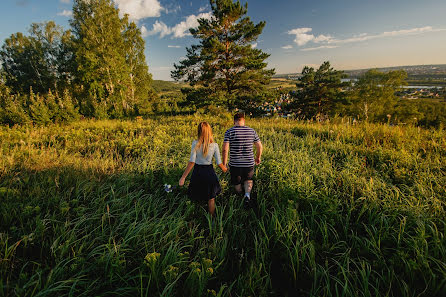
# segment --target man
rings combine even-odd
[[[234,115],[234,126],[227,130],[225,133],[222,152],[223,158],[223,164],[226,166],[228,158],[228,150],[230,153],[230,158],[229,165],[231,177],[231,182],[234,186],[236,191],[241,194],[244,189],[244,203],[246,207],[250,205],[251,193],[253,186],[254,165],[259,165],[261,162],[261,157],[263,148],[258,135],[255,130],[249,127],[245,126],[245,119],[243,113],[238,113]],[[256,156],[254,159],[253,148],[253,143],[256,148]]]

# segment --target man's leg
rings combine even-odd
[[[245,196],[249,198],[250,198],[250,196],[253,186],[253,180],[247,180],[244,182],[244,186]]]
[[[244,206],[246,209],[251,207],[251,196],[250,198],[252,188],[253,186],[253,181],[251,180],[248,180],[244,181],[244,188],[245,192],[244,197]]]
[[[230,168],[231,180],[232,185],[234,185],[234,187],[235,191],[239,194],[243,194],[243,191],[241,179],[241,172],[240,168],[231,166]]]

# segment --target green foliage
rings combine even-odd
[[[19,32],[12,35],[6,39],[0,51],[0,59],[5,76],[6,85],[10,87],[13,93],[28,93],[31,88],[40,93],[46,93],[50,89],[56,90],[59,89],[59,83],[64,88],[69,82],[69,77],[63,74],[64,56],[66,36],[69,32],[65,32],[61,27],[56,25],[52,20],[41,24],[33,23],[29,31],[30,35],[26,36]]]
[[[6,124],[10,126],[17,124],[26,124],[30,122],[29,116],[25,110],[25,103],[23,97],[16,95],[12,95],[7,87],[3,85],[0,85],[0,124]]]
[[[54,96],[51,90],[47,95],[34,94],[31,88],[29,95],[20,95],[10,94],[8,88],[5,88],[0,91],[0,124],[5,124],[12,126],[17,124],[21,125],[28,124],[32,122],[38,125],[46,125],[52,122],[58,123],[61,122],[69,122],[80,118],[80,116],[71,96],[68,90],[64,91],[61,97],[57,92]]]
[[[253,23],[247,15],[247,3],[243,6],[239,1],[235,2],[231,0],[211,0],[212,19],[200,19],[198,28],[189,30],[193,37],[199,40],[199,44],[193,45],[187,49],[186,59],[174,65],[175,69],[172,73],[172,77],[176,80],[184,80],[194,86],[200,86],[199,90],[189,90],[187,99],[198,106],[212,103],[218,105],[224,103],[229,108],[240,107],[237,98],[244,96],[255,96],[263,92],[275,70],[266,70],[267,64],[265,60],[270,56],[259,49],[251,47],[265,27],[265,22]],[[202,103],[198,105],[196,98],[197,92],[204,94],[216,94],[202,99]]]
[[[181,89],[185,87],[187,85],[185,84],[176,82],[159,80],[153,80],[152,82],[152,86],[155,92],[161,95],[168,94],[176,94],[180,95],[181,93]]]
[[[155,99],[155,95],[151,85],[152,79],[151,75],[148,71],[148,67],[146,62],[144,50],[145,50],[145,42],[141,35],[141,32],[134,22],[128,23],[127,17],[123,19],[124,23],[126,24],[126,28],[123,34],[125,50],[126,64],[129,69],[129,79],[127,83],[127,89],[126,102],[127,106],[126,110],[134,108],[133,113],[140,114],[144,114],[143,110]],[[130,115],[127,111],[126,115]]]
[[[418,121],[418,125],[426,127],[433,127],[438,128],[446,126],[446,102],[439,102],[424,100],[419,101],[421,102],[417,102],[418,113],[423,114]]]
[[[64,125],[50,125],[36,129],[19,126],[0,129],[0,296],[344,296],[444,296],[446,292],[446,242],[445,231],[446,131],[363,123],[357,125],[314,123],[274,119],[246,120],[259,133],[265,148],[262,164],[256,168],[255,190],[258,200],[258,208],[244,211],[242,199],[232,192],[228,175],[217,172],[224,192],[216,200],[216,217],[212,219],[201,205],[189,202],[184,188],[166,194],[162,185],[176,183],[184,170],[198,123],[204,119],[210,122],[217,142],[221,144],[225,130],[232,125],[232,120],[224,117],[195,115],[131,121],[87,120]]]
[[[121,92],[124,92],[124,83],[127,78],[127,70],[126,68],[124,40],[121,32],[125,30],[125,25],[121,20],[116,9],[111,1],[107,0],[102,0],[84,1],[80,0],[74,2],[73,11],[73,19],[70,24],[73,28],[74,40],[74,48],[77,66],[77,79],[85,88],[86,97],[82,96],[79,104],[82,113],[88,115],[102,116],[103,111],[95,114],[95,108],[103,102],[108,108],[107,113],[119,116],[123,114],[123,109]]]
[[[81,114],[103,118],[118,118],[135,114],[148,109],[149,102],[155,98],[150,85],[151,79],[145,59],[144,50],[144,41],[141,36],[141,31],[133,22],[129,22],[127,16],[120,18],[114,3],[110,0],[95,0],[91,1],[75,0],[73,8],[73,19],[70,23],[73,29],[73,46],[75,59],[77,67],[76,74],[76,80],[82,87],[79,103]]]
[[[31,24],[30,35],[26,36],[19,32],[6,39],[0,51],[0,60],[2,64],[2,77],[13,94],[28,94],[31,88],[36,94],[27,106],[32,120],[39,124],[45,124],[51,121],[64,121],[77,118],[78,111],[85,116],[93,116],[99,118],[118,118],[149,113],[156,96],[150,85],[152,80],[145,59],[144,49],[145,43],[141,36],[141,32],[134,22],[129,22],[127,15],[120,19],[118,10],[112,0],[94,0],[90,1],[76,0],[73,6],[73,18],[70,22],[73,31],[65,31],[52,21],[40,24]],[[16,116],[20,113],[13,103],[8,103],[8,110],[3,113],[4,122],[20,122]],[[74,105],[71,99],[65,99],[75,93],[77,100]],[[53,94],[64,93],[62,97],[54,98]],[[6,120],[6,117],[18,120]]]
[[[346,100],[347,94],[343,89],[349,86],[349,82],[342,82],[342,79],[347,77],[343,71],[334,70],[328,61],[325,62],[316,70],[312,67],[305,66],[302,72],[302,77],[298,79],[297,87],[299,88],[295,95],[295,99],[291,106],[299,116],[308,119],[315,118],[319,119],[327,115],[334,115],[336,112],[337,106]]]
[[[47,101],[44,96],[34,94],[31,89],[28,104],[29,112],[30,116],[34,123],[41,125],[45,125],[51,122],[51,120],[54,114],[54,102],[51,102],[54,96],[50,96]]]
[[[353,95],[353,112],[358,118],[366,121],[379,122],[386,122],[388,119],[388,115],[392,115],[398,99],[395,93],[400,90],[403,85],[408,85],[405,81],[407,74],[404,70],[399,70],[386,72],[381,72],[377,70],[369,70],[355,83]]]

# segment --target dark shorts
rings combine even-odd
[[[232,185],[238,185],[244,183],[245,181],[252,180],[254,175],[254,166],[248,167],[238,167],[230,166],[231,182]]]

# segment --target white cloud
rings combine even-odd
[[[253,44],[251,44],[252,49],[253,48],[256,48],[258,44],[257,42]]]
[[[160,4],[159,0],[114,0],[120,10],[120,14],[129,14],[129,17],[131,20],[138,21],[138,20],[150,17],[159,17],[164,9]]]
[[[150,34],[149,33],[146,27],[143,25],[140,30],[141,30],[141,35],[142,37],[146,37]]]
[[[404,36],[413,35],[417,35],[425,33],[446,31],[446,29],[436,29],[430,26],[408,29],[400,30],[385,32],[379,34],[371,35],[364,33],[354,37],[345,39],[339,39],[341,40],[335,39],[329,40],[328,43],[352,43],[365,41],[375,39],[390,37]]]
[[[171,34],[171,30],[166,24],[161,21],[159,21],[157,20],[153,25],[152,30],[148,32],[147,31],[147,35],[153,35],[160,34],[160,36],[161,38],[167,35]]]
[[[60,2],[65,4],[69,4],[71,0],[60,0]]]
[[[63,10],[62,12],[58,12],[57,15],[60,16],[71,17],[73,14],[71,10]]]
[[[168,48],[181,48],[181,46],[177,45],[168,45]]]
[[[211,13],[201,13],[198,15],[191,15],[187,17],[185,21],[183,21],[176,25],[172,28],[173,38],[178,38],[190,35],[189,29],[192,28],[198,27],[199,24],[197,20],[201,18],[210,19],[212,15]]]
[[[330,45],[332,46],[328,45],[324,45],[324,46],[313,47],[301,49],[301,51],[313,51],[323,49],[330,49],[337,48],[340,46]]]
[[[317,43],[329,42],[334,39],[332,37],[328,35],[329,36],[325,35],[322,34],[314,38],[314,42]]]
[[[311,42],[315,44],[323,44],[320,46],[315,47],[311,47],[300,49],[303,51],[310,51],[322,49],[330,49],[339,47],[340,44],[354,43],[361,42],[369,40],[385,38],[392,37],[414,35],[418,35],[431,32],[435,32],[446,31],[446,29],[437,29],[430,26],[400,30],[385,32],[377,34],[371,35],[367,33],[362,33],[349,38],[342,39],[338,39],[331,36],[322,34],[316,36],[309,32],[312,32],[312,28],[299,28],[293,29],[287,32],[287,33],[291,35],[295,35],[294,42],[299,46],[303,46]],[[289,48],[287,46],[281,48]]]
[[[291,49],[294,47],[291,45],[285,45],[287,46],[282,46],[282,49]]]
[[[157,20],[153,25],[152,30],[147,35],[154,35],[159,34],[161,38],[162,38],[168,35],[172,35],[172,38],[179,38],[184,37],[190,35],[189,30],[191,28],[198,27],[199,23],[198,24],[198,19],[203,18],[210,19],[212,15],[211,13],[201,13],[197,15],[191,15],[185,18],[187,19],[179,23],[172,27],[168,27],[165,23]]]
[[[315,39],[315,36],[312,34],[307,34],[312,31],[312,28],[297,28],[289,31],[288,30],[288,34],[296,36],[294,41],[298,46],[302,46]]]

